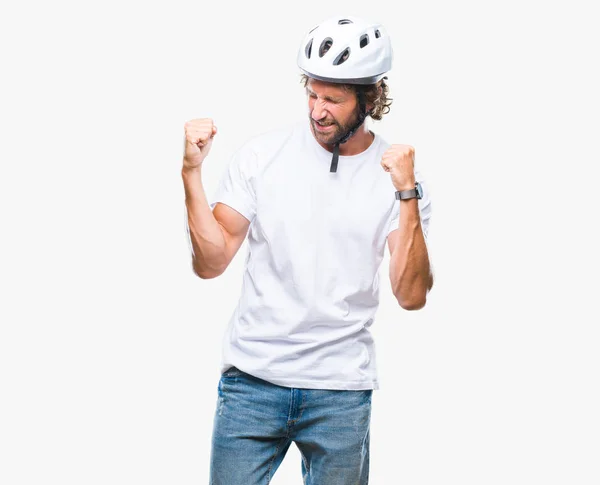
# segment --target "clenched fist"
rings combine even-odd
[[[390,173],[393,184],[398,191],[414,189],[415,185],[414,162],[415,151],[413,147],[409,145],[398,144],[394,144],[383,154],[381,164],[384,170]]]
[[[195,168],[199,167],[208,154],[212,145],[213,137],[217,134],[217,129],[212,119],[206,118],[202,119],[196,119],[186,122],[184,126],[185,132],[185,143],[183,164],[184,168]]]

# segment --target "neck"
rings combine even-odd
[[[366,150],[370,146],[374,139],[374,134],[368,130],[365,122],[357,131],[354,135],[339,147],[339,154],[342,156],[350,156],[359,154]],[[315,137],[316,141],[325,149],[333,154],[333,145],[329,145],[321,142]]]

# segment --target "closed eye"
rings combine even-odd
[[[330,99],[332,98],[322,98],[327,102],[333,104],[340,104],[341,102],[341,101]],[[313,94],[308,95],[313,99],[317,99],[317,95]]]
[[[323,97],[324,100],[330,103],[335,104],[339,104],[343,102],[343,100],[337,99],[333,99],[329,97]],[[317,99],[318,96],[313,92],[307,92],[308,95],[313,99]]]

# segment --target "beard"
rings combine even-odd
[[[351,129],[358,119],[359,115],[359,107],[358,105],[347,121],[342,123],[334,119],[326,121],[334,126],[333,130],[327,133],[320,132],[315,126],[316,123],[309,113],[309,117],[312,131],[317,140],[325,144],[334,145]]]

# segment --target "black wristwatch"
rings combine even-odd
[[[397,200],[404,200],[413,198],[422,199],[423,191],[421,185],[417,182],[415,183],[415,187],[416,188],[402,191],[396,191],[395,194]]]

